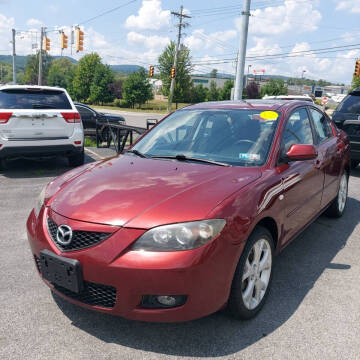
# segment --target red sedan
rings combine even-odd
[[[334,217],[341,217],[346,205],[350,164],[349,143],[346,133],[336,128],[326,114],[308,102],[255,100],[240,102],[221,102],[197,104],[172,113],[147,133],[125,154],[77,168],[55,179],[42,192],[27,221],[28,238],[38,271],[45,283],[59,295],[69,301],[87,308],[142,321],[186,321],[210,314],[227,306],[235,318],[248,319],[256,315],[265,302],[271,283],[274,256],[323,212]]]

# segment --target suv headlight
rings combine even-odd
[[[159,251],[178,251],[198,248],[214,239],[222,230],[227,222],[223,219],[212,219],[210,220],[197,221],[160,226],[152,229],[146,232],[136,241],[132,247],[132,250]]]
[[[36,203],[34,207],[34,211],[37,218],[38,216],[42,206],[44,204],[45,196],[46,185],[42,190],[38,197],[36,201]]]

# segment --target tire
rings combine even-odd
[[[341,177],[339,187],[338,193],[336,197],[333,201],[329,208],[327,209],[325,213],[328,217],[339,218],[342,216],[345,210],[346,206],[348,190],[348,175],[344,170],[344,172]]]
[[[354,169],[359,165],[360,161],[360,160],[351,160],[351,169]]]
[[[84,164],[85,157],[84,153],[84,149],[80,152],[75,154],[68,157],[69,164],[71,167],[75,167],[80,166]]]
[[[269,231],[265,227],[257,226],[250,236],[238,263],[234,276],[228,303],[228,309],[230,313],[234,318],[247,320],[256,316],[263,306],[266,300],[270,288],[272,277],[274,246],[273,239]],[[255,257],[259,257],[259,261],[255,261]],[[259,255],[256,255],[256,250]]]
[[[2,171],[6,170],[6,168],[7,162],[5,158],[1,158],[3,159],[0,159],[0,171]]]

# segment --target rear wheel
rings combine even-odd
[[[330,217],[338,218],[342,216],[345,210],[347,200],[348,188],[348,175],[345,171],[341,176],[339,188],[337,196],[332,203],[330,207],[326,210],[325,214]]]
[[[351,160],[351,169],[354,169],[359,165],[360,161],[360,160]]]
[[[84,154],[84,149],[80,152],[75,154],[68,157],[69,165],[72,167],[76,167],[84,164],[85,155]]]
[[[260,226],[254,230],[247,243],[241,256],[235,272],[228,304],[229,311],[235,318],[244,319],[249,319],[255,316],[260,310],[264,304],[269,290],[272,276],[273,256],[273,240],[269,230]]]

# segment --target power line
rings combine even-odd
[[[132,0],[123,4],[111,9],[101,13],[95,16],[83,21],[84,22],[79,23],[79,25],[83,25],[98,18],[108,14],[126,6],[137,1],[138,0]]]

